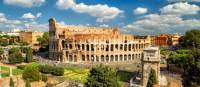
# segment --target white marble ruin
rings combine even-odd
[[[12,71],[12,67],[10,67],[10,75],[8,76],[12,77],[13,76]]]

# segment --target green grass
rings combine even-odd
[[[87,79],[89,73],[89,69],[74,67],[69,67],[65,68],[64,76],[62,77],[57,77],[58,79],[63,81],[64,80],[73,80],[78,81],[82,83],[85,83]],[[132,74],[132,72],[122,71],[118,71],[117,73],[119,77],[119,86],[122,87],[125,85],[125,82],[128,82]]]
[[[26,65],[31,66],[32,66],[36,67],[40,65],[40,64],[36,62],[32,62],[32,63]]]
[[[2,73],[2,77],[9,77],[9,71],[10,71],[9,67],[3,66],[1,66]],[[14,70],[12,72],[14,76],[17,75],[19,75],[23,73],[23,70],[16,68],[11,69]],[[27,64],[26,66],[39,66],[40,64],[36,62],[32,62],[34,63]]]
[[[117,73],[119,77],[120,81],[125,82],[126,82],[130,79],[132,74],[133,74],[133,72],[123,71],[118,71]]]
[[[9,77],[9,71],[10,71],[9,67],[1,66],[2,73],[2,77]],[[22,74],[23,70],[15,68],[16,69],[12,69],[12,72],[14,76],[17,75],[18,75]]]
[[[78,81],[82,83],[86,82],[87,77],[89,72],[89,69],[86,69],[74,67],[67,67],[66,69],[65,67],[64,78],[64,79],[69,80],[73,80]]]
[[[134,72],[123,71],[119,71],[117,72],[119,79],[119,86],[122,87],[125,85],[125,82],[129,82],[129,80],[131,77],[133,73]]]

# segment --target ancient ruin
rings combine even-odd
[[[134,36],[130,34],[121,34],[120,30],[117,28],[106,28],[98,27],[78,26],[67,26],[59,25],[53,17],[49,21],[49,58],[53,60],[56,60],[61,62],[70,63],[81,63],[85,64],[92,63],[96,63],[101,62],[99,63],[106,62],[112,63],[119,62],[134,62],[136,63],[141,61],[141,60],[143,49],[150,47],[150,37],[148,36]]]

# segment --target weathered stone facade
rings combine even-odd
[[[151,69],[154,69],[156,73],[157,80],[159,81],[160,77],[160,51],[158,47],[152,47],[144,49],[142,60],[142,80],[141,82],[142,86],[146,87],[148,80]]]
[[[133,35],[127,34],[121,34],[118,28],[107,28],[95,27],[75,26],[63,26],[58,24],[54,18],[53,18],[49,20],[49,57],[50,59],[68,63],[87,63],[108,62],[106,63],[114,62],[140,62],[142,56],[142,52],[144,48],[146,48],[150,46],[150,37],[147,36],[143,37],[134,37]]]

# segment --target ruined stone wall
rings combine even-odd
[[[152,47],[144,49],[142,60],[142,79],[141,84],[145,87],[146,87],[146,86],[148,82],[149,76],[151,69],[155,70],[156,76],[158,81],[159,81],[160,75],[160,52],[158,48],[156,47]]]
[[[118,28],[106,28],[94,27],[74,26],[61,26],[57,24],[55,20],[51,20],[50,25],[50,30],[49,28],[50,34],[50,54],[50,58],[64,62],[77,63],[85,63],[106,62],[126,62],[130,61],[135,62],[140,62],[140,60],[142,56],[142,50],[150,46],[150,40],[146,38],[140,39],[136,38],[132,35],[128,34],[120,34],[120,32]]]

